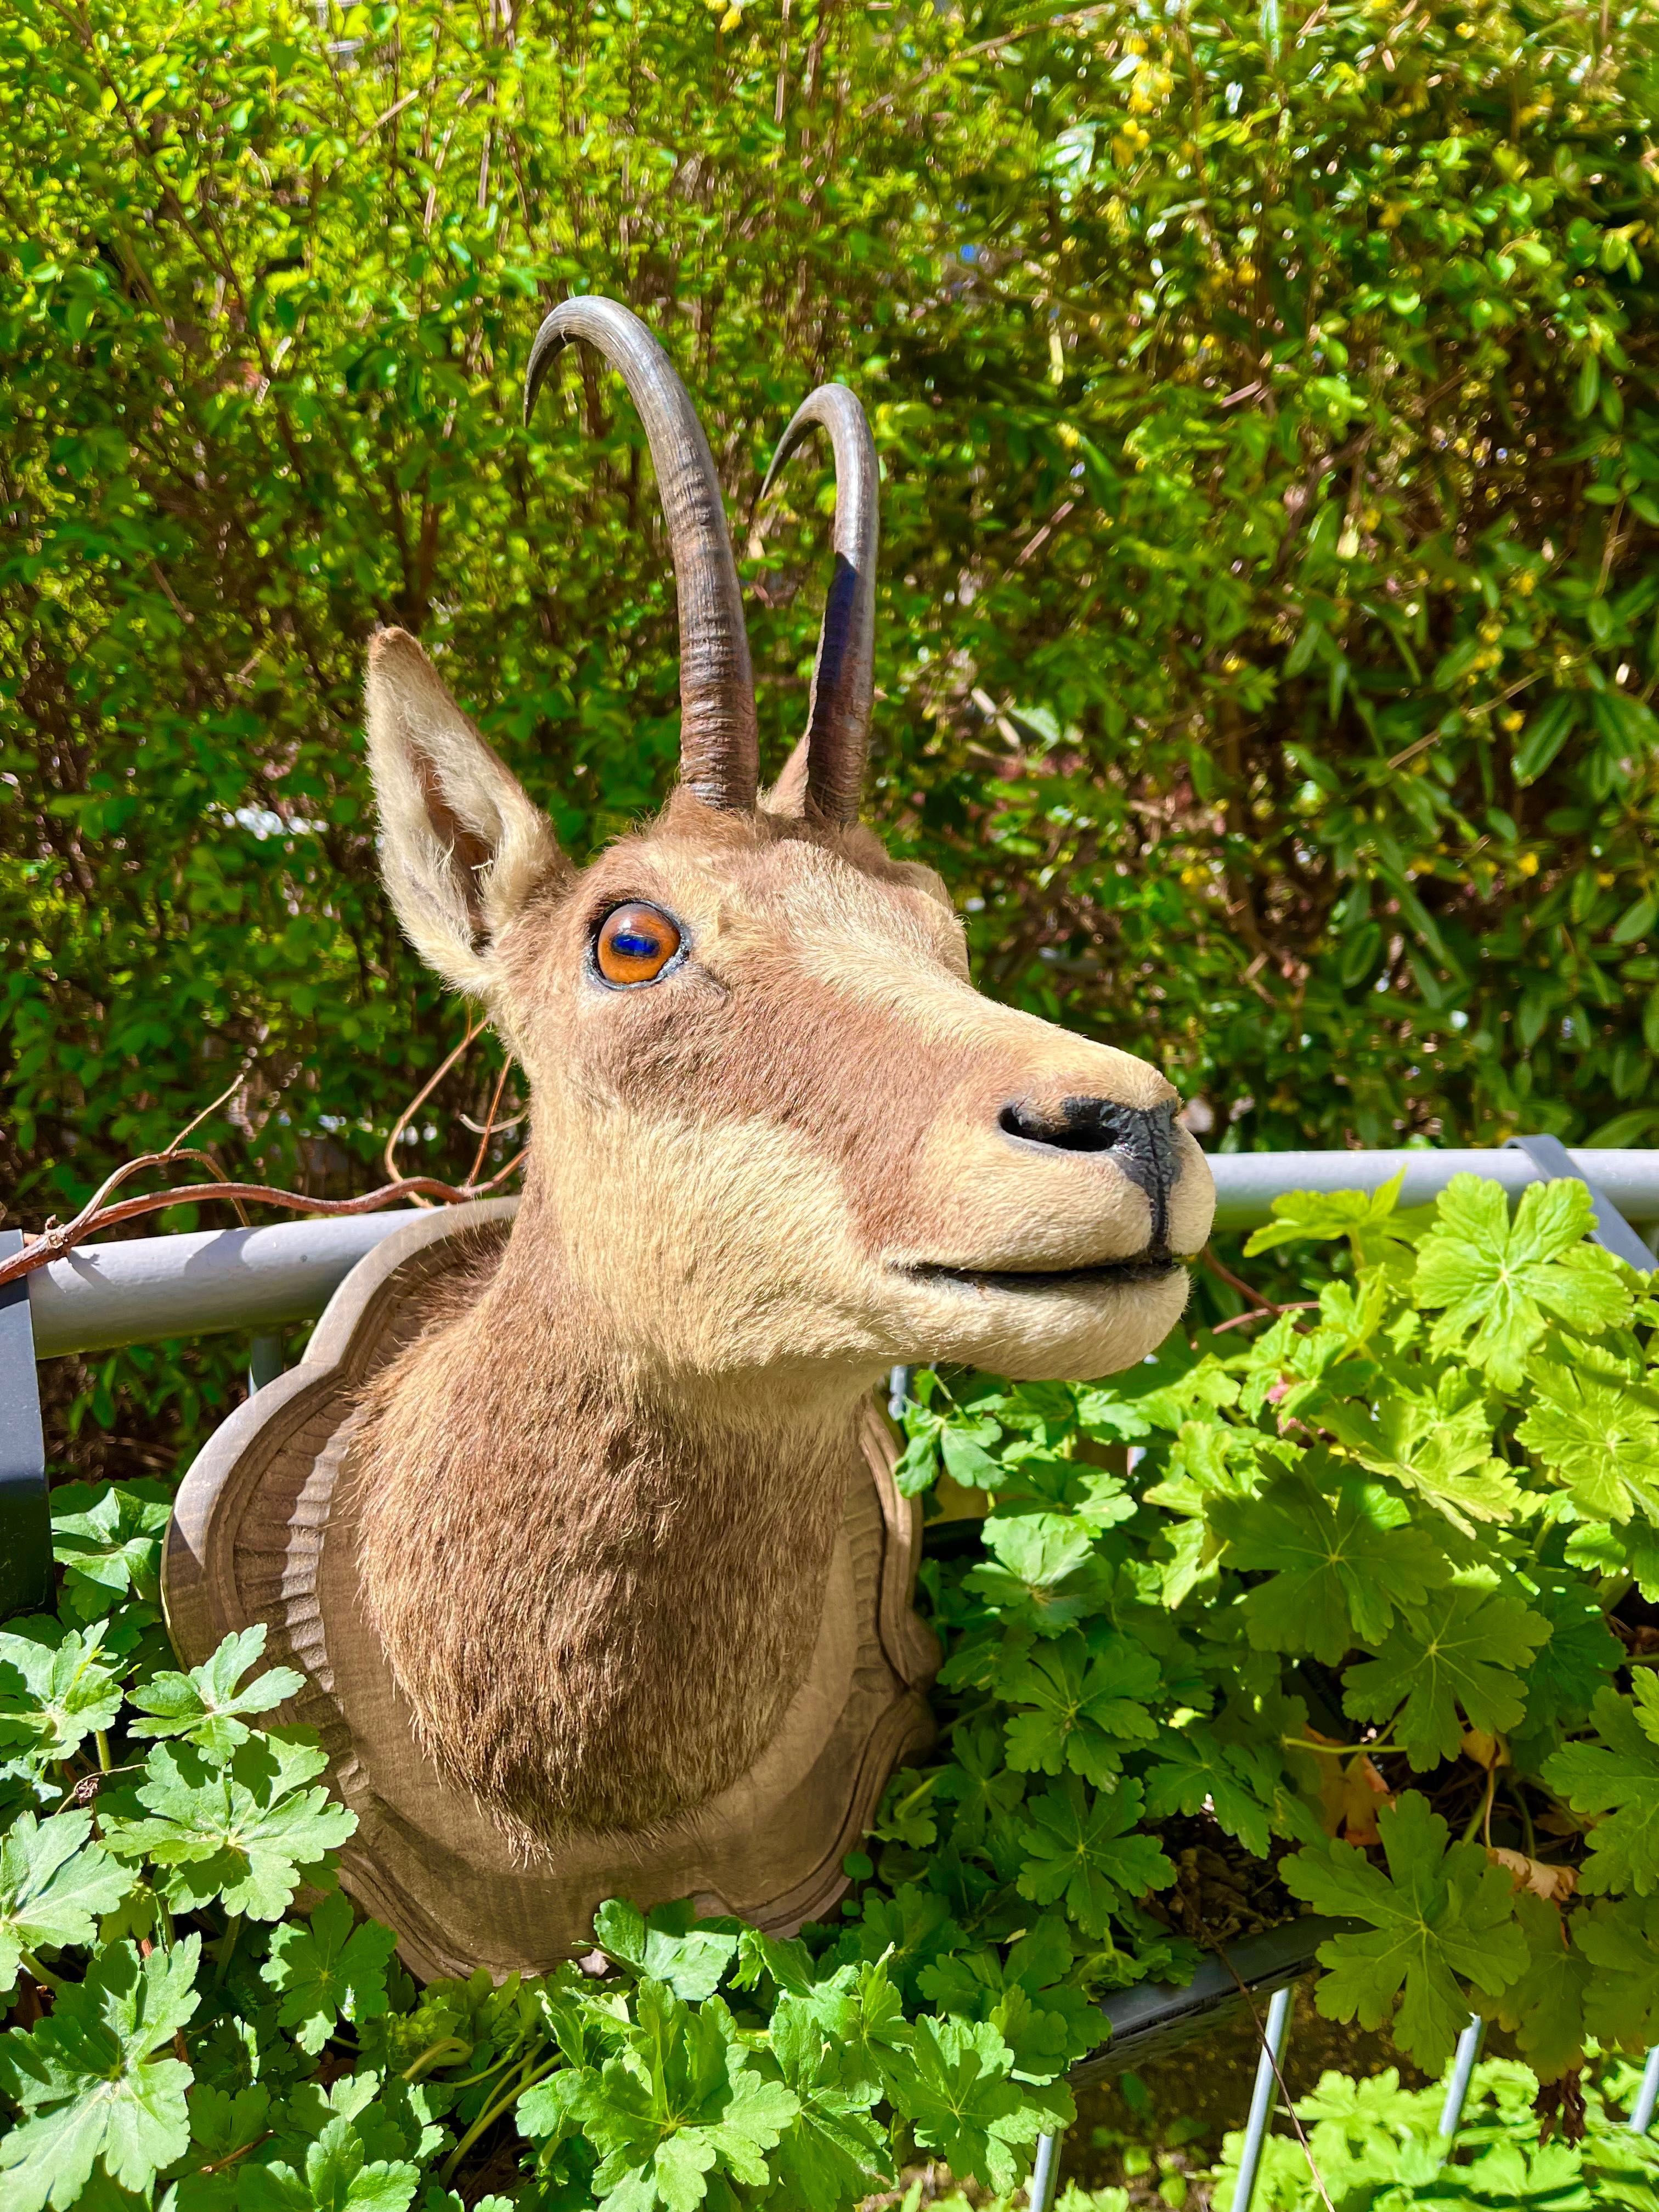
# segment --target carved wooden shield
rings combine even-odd
[[[360,1822],[341,1862],[343,1885],[368,1909],[398,1931],[403,1960],[418,1976],[544,1972],[590,1946],[592,1909],[608,1895],[629,1896],[642,1905],[690,1895],[705,1912],[735,1912],[773,1932],[789,1932],[831,1907],[846,1886],[840,1863],[867,1827],[889,1773],[933,1733],[923,1693],[939,1662],[934,1638],[912,1609],[921,1517],[894,1485],[892,1440],[872,1405],[862,1424],[811,1664],[775,1738],[748,1772],[716,1798],[661,1831],[580,1837],[528,1863],[422,1751],[362,1602],[355,1545],[353,1437],[361,1386],[426,1325],[435,1286],[458,1270],[475,1272],[505,1245],[514,1200],[424,1213],[390,1236],[353,1269],[326,1309],[301,1364],[252,1397],[219,1429],[180,1486],[167,1549],[162,1589],[172,1639],[185,1665],[199,1664],[229,1632],[264,1621],[269,1660],[298,1666],[308,1684],[282,1716],[315,1727],[331,1759],[330,1784]]]

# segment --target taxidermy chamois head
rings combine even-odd
[[[504,1258],[470,1304],[429,1329],[375,1386],[361,1444],[360,1543],[369,1612],[428,1747],[529,1850],[570,1828],[647,1830],[696,1805],[742,1774],[773,1735],[811,1656],[863,1396],[890,1364],[948,1360],[1028,1377],[1093,1376],[1139,1361],[1176,1322],[1212,1209],[1212,1182],[1165,1079],[1143,1060],[985,1000],[970,983],[963,930],[935,874],[892,860],[857,818],[871,707],[878,467],[862,409],[844,386],[823,386],[804,403],[780,442],[772,475],[815,426],[829,432],[836,465],[835,561],[805,740],[774,790],[758,793],[756,714],[741,597],[711,455],[684,389],[645,326],[615,302],[583,297],[547,318],[530,357],[526,408],[562,346],[585,340],[621,371],[647,432],[677,574],[681,644],[682,778],[659,818],[576,871],[560,854],[547,821],[456,705],[414,639],[387,630],[372,642],[367,714],[387,889],[410,939],[448,982],[484,1001],[529,1080],[533,1124],[524,1196]]]

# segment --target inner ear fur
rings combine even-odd
[[[785,818],[800,818],[805,813],[810,763],[810,732],[798,739],[774,785],[763,795],[759,804],[768,812]]]
[[[453,701],[420,645],[407,632],[382,630],[371,641],[367,688],[368,755],[382,829],[381,867],[386,890],[407,936],[432,968],[457,988],[486,996],[496,977],[491,947],[541,884],[564,866],[547,820]]]

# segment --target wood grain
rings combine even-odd
[[[307,1686],[282,1716],[315,1727],[330,1757],[330,1784],[360,1822],[341,1859],[343,1886],[367,1908],[398,1931],[400,1956],[417,1976],[544,1972],[590,1946],[592,1909],[611,1894],[649,1905],[690,1895],[707,1911],[734,1914],[786,1934],[830,1910],[847,1886],[840,1862],[866,1831],[892,1768],[932,1738],[925,1692],[939,1662],[936,1642],[913,1607],[920,1515],[896,1490],[892,1439],[872,1403],[861,1427],[811,1664],[776,1736],[745,1776],[696,1812],[648,1834],[577,1834],[532,1862],[518,1856],[472,1800],[447,1782],[416,1741],[410,1712],[363,1617],[355,1551],[353,1408],[362,1383],[423,1326],[435,1285],[459,1269],[484,1268],[504,1243],[515,1200],[434,1211],[393,1234],[356,1267],[329,1305],[300,1364],[237,1409],[199,1456],[180,1486],[165,1557],[162,1597],[180,1661],[198,1664],[227,1633],[258,1620],[268,1625],[267,1657],[301,1668]]]

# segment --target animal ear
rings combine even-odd
[[[811,735],[810,731],[798,740],[773,786],[763,795],[760,804],[766,811],[777,817],[799,817],[804,815],[809,775]]]
[[[538,884],[564,865],[550,824],[454,702],[417,641],[395,628],[379,632],[371,641],[367,689],[368,754],[382,829],[381,867],[388,893],[406,934],[430,966],[455,988],[475,995],[488,995],[497,977],[492,947]]]

